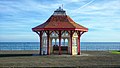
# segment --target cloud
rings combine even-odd
[[[66,0],[61,0],[61,2],[68,3],[73,3],[85,1],[87,0],[68,0],[70,1]],[[58,1],[59,1],[60,0],[58,0]]]
[[[96,0],[93,0],[85,4],[85,7],[83,4],[83,8],[81,5],[79,8],[73,10],[69,10],[71,11],[71,14],[76,13],[75,15],[80,14],[94,15],[98,15],[97,14],[99,15],[110,16],[115,14],[117,10],[118,12],[120,9],[119,5],[120,6],[119,2],[120,4],[120,0],[111,0],[106,2],[105,0],[105,2],[101,0],[103,2],[96,2]],[[94,2],[95,2],[95,3],[94,4]],[[81,9],[81,7],[82,7],[82,8]]]
[[[106,36],[105,40],[110,39],[109,37],[116,35],[115,37],[118,38],[117,34],[120,34],[119,30],[120,28],[120,6],[120,0],[69,0],[71,1],[65,0],[51,0],[53,1],[45,0],[0,0],[0,37],[2,42],[2,39],[7,40],[7,37],[11,37],[11,41],[13,36],[15,41],[15,38],[20,41],[23,36],[25,40],[30,37],[32,41],[33,38],[31,37],[38,36],[30,29],[46,21],[54,11],[55,10],[60,6],[63,4],[64,5],[63,7],[66,11],[69,16],[76,22],[84,26],[89,28],[89,29],[88,33],[85,33],[83,37],[83,38],[87,40],[84,41],[88,41],[92,40],[95,41],[94,39],[100,40],[99,39],[98,37],[101,37],[101,40],[100,38],[101,41],[105,39],[102,38],[103,36]],[[34,42],[35,40],[37,38],[34,38]],[[111,37],[113,38],[111,40],[116,38]],[[107,34],[108,32],[109,34],[109,35]],[[8,34],[10,36],[7,36]],[[87,36],[88,40],[86,38]],[[102,35],[103,34],[105,35]]]
[[[81,9],[85,7],[86,6],[87,6],[92,3],[93,3],[94,0],[91,0],[91,1],[87,3],[80,7]]]

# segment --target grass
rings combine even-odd
[[[111,54],[110,52],[102,51],[85,51],[80,53],[85,54],[89,54],[88,56],[84,55],[83,56],[79,56],[63,55],[48,55],[50,56],[46,55],[42,56],[37,55],[33,56],[32,54],[35,54],[39,52],[32,51],[34,52],[30,51],[11,51],[13,52],[7,51],[0,51],[1,55],[0,53],[0,67],[75,67],[73,68],[77,67],[80,68],[78,67],[85,68],[99,68],[99,67],[101,68],[106,67],[104,68],[108,67],[111,68],[109,67],[115,68],[113,67],[118,68],[120,68],[120,57],[119,59],[120,55],[118,54]]]
[[[120,54],[120,51],[111,51],[112,54]]]

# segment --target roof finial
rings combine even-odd
[[[63,10],[63,3],[61,6],[60,5],[58,9],[54,11],[53,15],[66,15],[66,14],[65,10]]]

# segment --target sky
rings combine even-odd
[[[0,42],[39,42],[39,36],[34,32],[30,29],[45,22],[53,13],[57,8],[63,4],[63,8],[66,12],[75,22],[84,26],[88,28],[89,29],[88,32],[84,33],[81,38],[81,41],[84,42],[120,42],[120,0],[0,0]]]

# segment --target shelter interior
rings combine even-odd
[[[59,36],[58,32],[60,31],[51,31],[49,39],[49,48],[51,49],[47,49],[48,46],[47,45],[48,40],[47,39],[47,35],[45,31],[43,31],[42,40],[43,43],[40,45],[42,45],[41,50],[42,48],[41,52],[42,50],[41,54],[43,55],[47,54],[47,50],[50,50],[50,54],[61,54],[59,53],[64,54],[71,54],[72,51],[72,55],[77,55],[78,53],[78,49],[77,51],[78,47],[78,43],[76,43],[81,41],[78,41],[78,35],[76,31],[74,31],[72,38],[72,50],[71,52],[70,46],[71,42],[70,44],[70,31],[62,31],[61,40],[61,44],[60,49],[62,50],[59,50]]]

